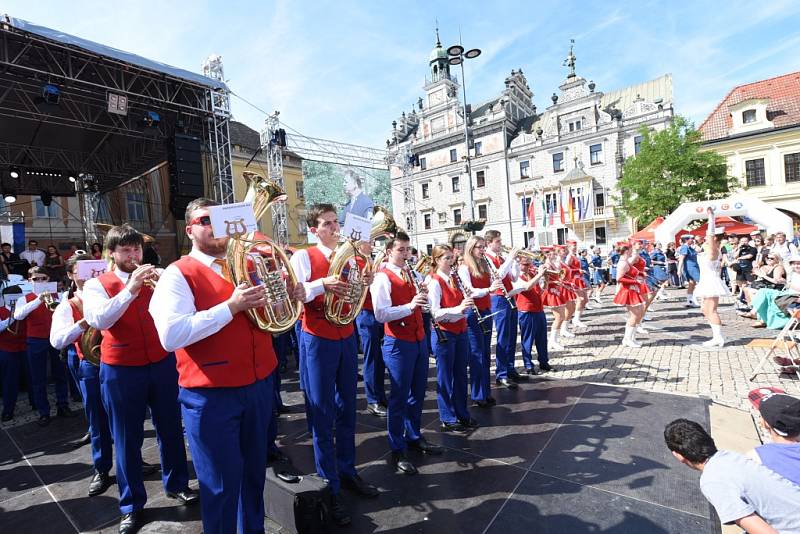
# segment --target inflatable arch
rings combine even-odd
[[[746,216],[760,226],[765,227],[768,233],[783,232],[789,237],[793,235],[792,218],[756,197],[745,195],[735,195],[725,199],[721,199],[688,203],[682,204],[655,229],[655,239],[663,244],[674,240],[677,233],[681,231],[687,224],[694,220],[707,218],[706,210],[710,206],[714,208],[717,215],[736,216]]]

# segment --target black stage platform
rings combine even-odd
[[[698,489],[698,474],[677,463],[663,445],[662,429],[672,418],[687,417],[708,426],[707,400],[537,377],[516,391],[494,390],[499,405],[490,409],[471,408],[482,426],[468,436],[440,434],[435,398],[435,379],[431,376],[423,418],[427,438],[448,448],[441,457],[411,456],[421,471],[413,477],[395,475],[385,463],[388,454],[384,420],[359,413],[357,453],[361,476],[380,487],[382,495],[372,501],[344,495],[353,512],[353,525],[337,532],[365,533],[369,532],[502,533],[712,533],[720,531],[716,516]],[[0,431],[0,532],[38,534],[117,530],[116,488],[91,499],[85,496],[92,469],[89,448],[69,445],[85,431],[82,419],[54,419],[49,427],[41,429],[34,422]],[[141,532],[201,532],[198,508],[180,508],[164,497],[159,475],[148,477],[147,524]],[[284,399],[296,412],[282,416],[280,445],[293,459],[296,466],[307,472],[313,471],[313,455],[296,382],[290,374]],[[153,428],[148,426],[143,454],[146,461],[159,463]],[[280,527],[266,520],[267,532],[280,532]]]

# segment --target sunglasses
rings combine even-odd
[[[191,220],[189,224],[192,225],[196,225],[198,224],[204,226],[209,226],[211,225],[211,221],[210,216],[206,215],[206,216],[197,217],[197,218]]]

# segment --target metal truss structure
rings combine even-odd
[[[388,161],[390,165],[398,167],[402,173],[402,177],[399,186],[403,196],[403,208],[401,212],[407,233],[415,237],[415,244],[418,248],[418,239],[415,227],[416,213],[416,204],[413,183],[413,166],[412,159],[413,155],[410,143],[407,143],[396,147],[395,151],[389,152]]]
[[[285,192],[285,187],[283,167],[283,149],[280,142],[280,129],[279,112],[276,111],[265,119],[266,128],[260,133],[261,147],[268,157],[268,166],[269,178],[278,184]],[[273,236],[278,244],[285,246],[289,244],[288,217],[285,202],[274,202],[271,207]]]
[[[224,202],[233,201],[229,127],[230,113],[229,92],[222,79],[221,62],[209,65],[208,80],[196,75],[182,77],[177,69],[159,69],[157,64],[126,53],[102,53],[103,45],[80,46],[89,42],[66,38],[62,40],[23,24],[15,24],[15,20],[4,16],[0,21],[0,121],[0,170],[15,165],[23,171],[15,192],[36,196],[45,190],[58,197],[83,193],[67,179],[67,173],[82,173],[93,176],[100,193],[115,189],[118,185],[167,159],[167,141],[177,132],[204,138],[213,196]],[[59,93],[56,103],[43,98],[43,86],[55,86]],[[111,112],[111,96],[125,98],[125,112]],[[46,168],[64,172],[62,177],[42,177],[30,171]],[[148,114],[153,114],[158,120],[142,123]]]
[[[298,134],[287,134],[287,149],[299,155],[305,159],[376,169],[387,169],[387,150],[378,149],[323,139],[309,137]]]

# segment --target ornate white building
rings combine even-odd
[[[400,164],[391,167],[394,214],[398,222],[410,230],[415,244],[425,252],[438,243],[462,244],[470,234],[461,227],[468,220],[486,220],[483,232],[492,228],[502,232],[505,243],[520,246],[549,244],[575,238],[582,244],[608,245],[632,233],[631,223],[614,208],[615,188],[625,159],[637,153],[640,126],[661,130],[673,117],[671,74],[610,93],[596,92],[594,83],[576,75],[573,50],[564,63],[570,71],[551,99],[553,104],[540,113],[533,102],[533,94],[522,70],[512,70],[498,96],[475,107],[467,105],[469,152],[467,159],[462,105],[459,99],[459,82],[451,72],[446,51],[442,47],[438,38],[429,60],[430,74],[424,85],[425,95],[414,110],[393,122],[393,130],[387,145]],[[527,206],[533,202],[533,221],[529,220]]]

